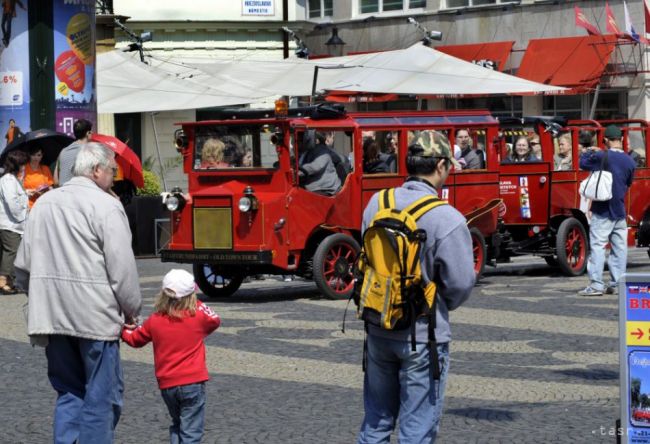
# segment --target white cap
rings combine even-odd
[[[192,294],[196,291],[196,285],[192,274],[182,269],[173,269],[164,276],[162,287],[165,289],[171,290],[175,293],[175,297],[179,299]]]

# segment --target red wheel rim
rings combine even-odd
[[[484,257],[483,258],[484,254],[480,240],[474,235],[472,235],[472,241],[474,261],[474,270],[476,274],[480,273]]]
[[[580,270],[583,266],[586,259],[586,239],[582,232],[578,227],[574,227],[568,233],[565,247],[566,251],[567,262],[572,270]]]
[[[328,251],[323,264],[323,275],[330,288],[335,292],[340,294],[344,294],[348,292],[352,289],[354,282],[352,267],[356,259],[356,252],[350,245],[344,244],[339,244],[334,246]]]

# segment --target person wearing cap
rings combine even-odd
[[[601,169],[603,158],[607,154],[605,170],[612,172],[612,198],[607,201],[592,201],[591,206],[590,235],[590,253],[587,267],[590,283],[586,288],[577,294],[584,296],[598,296],[604,293],[613,294],[617,293],[617,284],[622,274],[626,272],[627,250],[627,229],[625,203],[625,196],[632,183],[635,167],[634,161],[622,151],[622,132],[616,125],[610,125],[605,129],[604,138],[607,146],[606,150],[585,150],[580,158],[580,168],[589,171],[597,171]],[[611,245],[608,263],[611,278],[609,283],[605,284],[603,276],[605,257],[605,249],[607,242]]]
[[[426,231],[427,236],[421,255],[422,277],[437,284],[435,336],[441,374],[439,380],[434,380],[428,343],[429,316],[419,317],[415,327],[416,351],[411,350],[411,330],[385,330],[368,324],[367,351],[367,365],[364,377],[364,398],[365,414],[357,440],[359,444],[388,442],[395,425],[399,422],[398,442],[408,443],[435,442],[442,413],[446,381],[449,367],[449,346],[451,335],[448,312],[457,308],[467,300],[475,283],[475,278],[471,237],[464,217],[451,205],[440,205],[424,214],[417,222],[418,228]],[[409,176],[403,185],[395,190],[395,207],[402,209],[424,196],[437,196],[437,190],[445,183],[454,162],[448,139],[441,133],[433,131],[422,131],[408,147],[406,163]],[[362,233],[368,227],[378,209],[378,194],[374,194],[364,211]]]
[[[153,345],[155,373],[162,397],[172,418],[172,424],[169,429],[171,443],[199,443],[203,435],[205,410],[205,382],[209,380],[204,339],[220,326],[220,317],[196,297],[196,286],[192,274],[182,269],[173,269],[165,275],[160,292],[155,302],[155,312],[140,326],[126,325],[121,336],[126,343],[133,347],[141,347],[152,341]]]
[[[58,394],[54,415],[54,443],[111,443],[120,415],[124,388],[119,350],[119,340],[124,321],[130,322],[139,315],[142,303],[136,263],[131,247],[131,233],[123,206],[107,192],[112,185],[116,165],[114,152],[97,143],[88,143],[80,149],[74,164],[74,176],[65,186],[48,192],[41,197],[30,213],[15,262],[16,285],[28,294],[27,332],[32,341],[47,345],[45,350],[50,383]]]

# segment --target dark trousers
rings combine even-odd
[[[11,38],[11,30],[13,17],[11,13],[3,13],[2,18],[2,22],[1,26],[3,35],[3,40],[7,46]]]
[[[14,269],[14,263],[16,256],[22,237],[20,234],[7,230],[0,230],[0,250],[1,254],[0,265],[0,275],[13,279]]]

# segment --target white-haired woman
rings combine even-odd
[[[28,212],[28,196],[23,187],[22,182],[25,172],[25,168],[28,158],[24,152],[16,150],[8,153],[4,163],[4,173],[0,179],[0,251],[1,255],[0,264],[0,294],[14,294],[18,291],[13,287],[14,263],[24,230]]]

